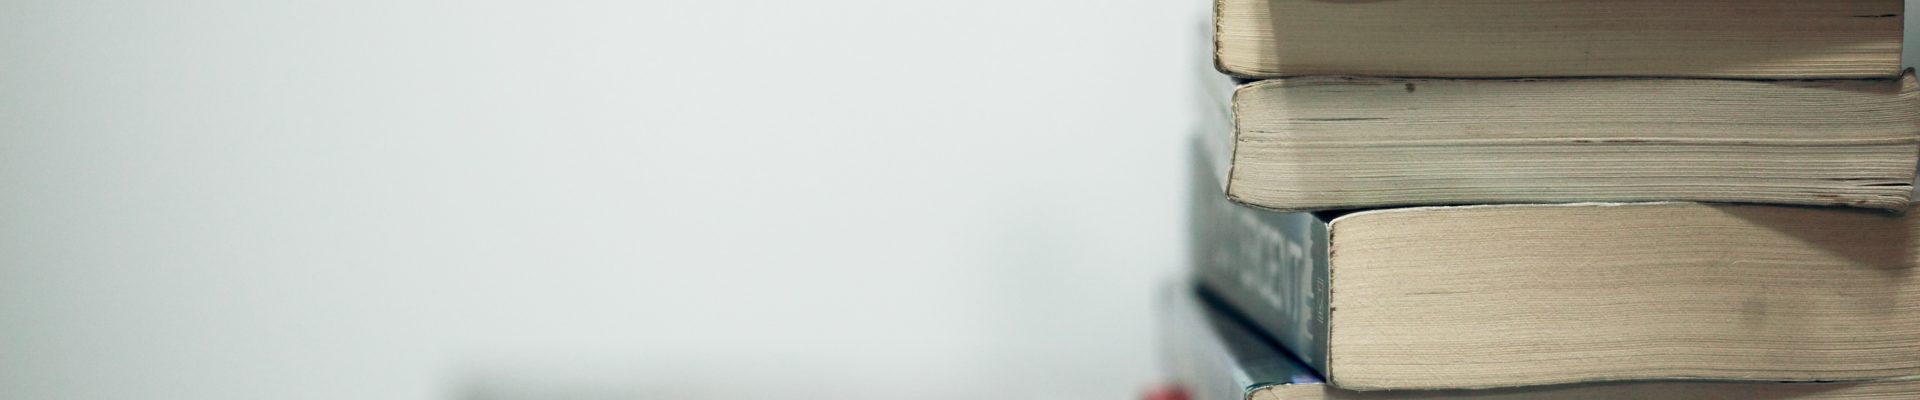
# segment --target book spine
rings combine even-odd
[[[1163,348],[1173,377],[1196,399],[1227,400],[1251,399],[1255,391],[1272,386],[1291,385],[1324,384],[1319,375],[1257,333],[1241,319],[1226,313],[1218,298],[1202,292],[1194,282],[1183,280],[1171,286],[1164,296],[1160,310]]]
[[[1192,244],[1191,262],[1198,280],[1231,306],[1322,375],[1328,375],[1328,233],[1327,216],[1310,213],[1279,213],[1256,209],[1229,201],[1221,189],[1220,177],[1214,173],[1210,159],[1214,152],[1204,148],[1197,151],[1194,174],[1190,239]],[[1209,146],[1203,138],[1199,147]]]

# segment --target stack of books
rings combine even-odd
[[[1920,83],[1899,62],[1904,11],[1902,0],[1481,0],[1413,1],[1215,0],[1213,61],[1222,81],[1216,124],[1202,127],[1195,147],[1192,278],[1171,290],[1162,309],[1165,359],[1176,381],[1195,399],[1301,399],[1920,398],[1920,213],[1908,212],[1920,150]]]

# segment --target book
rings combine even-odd
[[[1764,81],[1708,79],[1426,79],[1350,77],[1302,77],[1258,81],[1237,86],[1231,93],[1231,169],[1226,179],[1227,195],[1238,201],[1282,212],[1423,205],[1577,202],[1694,201],[1861,207],[1897,211],[1906,209],[1912,194],[1916,159],[1920,152],[1920,86],[1910,70],[1898,79]]]
[[[1836,208],[1707,204],[1676,202],[1456,206],[1281,214],[1234,203],[1221,196],[1204,151],[1196,151],[1192,242],[1196,277],[1338,387],[1363,390],[1463,389],[1645,379],[1696,379],[1753,381],[1845,381],[1920,375],[1920,270],[1914,266],[1920,239],[1920,212],[1902,215]]]
[[[1214,0],[1214,63],[1221,72],[1248,78],[1324,75],[1495,78],[1520,77],[1672,77],[1782,79],[1889,77],[1899,73],[1905,4],[1900,0],[1615,0],[1611,1],[1557,0],[1345,1],[1302,0]]]
[[[1336,388],[1326,384],[1317,373],[1247,324],[1245,320],[1188,282],[1171,285],[1161,300],[1159,312],[1161,351],[1170,376],[1183,388],[1187,398],[1197,400],[1264,400],[1479,399],[1502,400],[1537,399],[1628,399],[1671,400],[1692,399],[1723,400],[1887,399],[1920,397],[1920,380],[1904,379],[1839,383],[1752,383],[1681,381],[1580,384],[1479,390],[1388,391],[1355,391]]]

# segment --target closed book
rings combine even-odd
[[[1168,373],[1192,400],[1361,400],[1396,399],[1459,400],[1475,399],[1498,400],[1542,399],[1555,400],[1643,399],[1648,400],[1718,400],[1901,399],[1920,398],[1920,380],[1906,379],[1837,383],[1750,383],[1683,381],[1593,383],[1481,390],[1357,391],[1336,388],[1325,383],[1315,371],[1259,333],[1241,317],[1188,282],[1170,285],[1158,309],[1162,355]]]
[[[1779,81],[1630,78],[1586,79],[1428,79],[1360,77],[1307,77],[1263,80],[1237,86],[1231,93],[1231,126],[1226,191],[1237,201],[1283,212],[1403,206],[1516,203],[1689,201],[1858,207],[1898,212],[1908,208],[1920,152],[1920,87],[1911,71],[1895,79]]]
[[[1215,63],[1219,71],[1252,78],[1317,75],[1348,75],[1481,78],[1526,77],[1671,77],[1785,79],[1890,77],[1899,71],[1905,6],[1901,0],[1608,0],[1465,0],[1427,1],[1223,0],[1214,0]]]
[[[1858,209],[1653,202],[1420,207],[1319,213],[1279,213],[1230,202],[1221,192],[1205,151],[1196,151],[1193,222],[1194,264],[1198,278],[1336,386],[1352,389],[1454,389],[1653,379],[1691,379],[1757,381],[1847,381],[1920,375],[1920,272],[1914,264],[1920,247],[1920,213],[1893,214]]]

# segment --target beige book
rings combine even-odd
[[[1226,193],[1235,200],[1266,208],[1289,211],[1420,205],[1602,201],[1693,201],[1835,206],[1904,210],[1910,200],[1920,142],[1920,88],[1910,71],[1896,79],[1770,81],[1636,78],[1495,80],[1306,77],[1265,80],[1239,86],[1232,94],[1232,153]]]
[[[1872,380],[1920,375],[1920,212],[1892,213],[1860,209],[1667,202],[1486,205],[1396,208],[1348,212],[1278,213],[1227,201],[1207,160],[1216,152],[1197,151],[1191,215],[1192,266],[1197,279],[1336,387],[1351,390],[1442,390],[1644,380],[1701,380],[1787,382]]]
[[[1355,391],[1331,387],[1315,372],[1260,335],[1217,302],[1209,301],[1185,281],[1169,290],[1158,310],[1163,361],[1169,375],[1194,400],[1372,400],[1377,399],[1484,400],[1595,400],[1628,399],[1651,400],[1749,400],[1878,399],[1887,400],[1920,398],[1920,380],[1910,378],[1838,383],[1776,383],[1681,381],[1654,381],[1578,384],[1478,390],[1378,391]]]
[[[1659,203],[1423,208],[1361,212],[1333,220],[1329,227],[1330,359],[1336,382],[1375,388],[1463,386],[1470,387],[1665,378],[1789,381],[1865,379],[1920,375],[1920,271],[1915,268],[1916,248],[1920,248],[1920,214],[1896,218],[1879,213],[1811,208]]]
[[[1619,77],[1623,76],[1780,79],[1889,77],[1899,72],[1904,12],[1902,0],[1461,0],[1427,1],[1215,0],[1215,56],[1217,69],[1233,75],[1257,78],[1312,75],[1350,75],[1438,77]]]
[[[1325,220],[1304,216],[1304,226],[1236,210],[1204,218],[1225,231],[1197,244],[1210,254],[1197,269],[1202,280],[1342,388],[1360,390],[1466,389],[1627,380],[1846,381],[1920,375],[1920,221],[1920,214],[1897,217],[1869,211],[1826,208],[1662,203],[1514,205],[1409,208],[1358,212]]]

